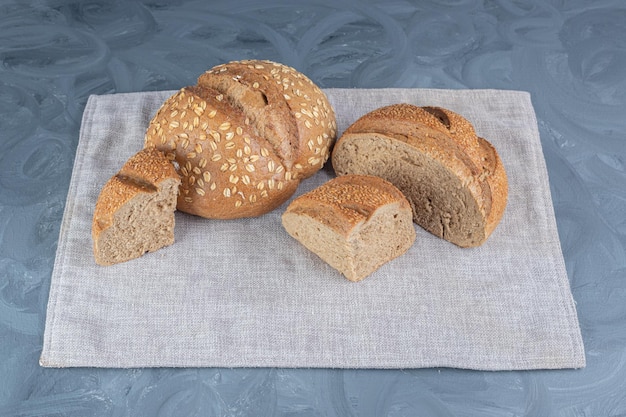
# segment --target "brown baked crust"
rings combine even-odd
[[[258,216],[274,209],[287,200],[295,191],[299,182],[285,166],[269,142],[257,134],[241,110],[231,105],[219,91],[203,87],[186,87],[168,99],[154,117],[146,136],[145,146],[152,145],[165,152],[168,158],[175,161],[182,180],[177,206],[178,210],[207,218],[222,219]]]
[[[336,136],[335,114],[324,93],[306,77],[292,68],[269,61],[248,60],[232,62],[214,67],[199,77],[197,85],[183,88],[165,102],[151,121],[146,133],[145,145],[157,147],[175,161],[183,182],[177,208],[181,211],[209,218],[224,219],[259,216],[274,209],[284,202],[295,192],[300,180],[311,175],[321,168],[329,157],[330,149]]]
[[[483,174],[490,187],[492,195],[497,196],[492,201],[492,206],[487,219],[485,228],[486,238],[490,236],[493,231],[499,223],[504,213],[508,199],[508,178],[503,164],[498,153],[491,143],[484,139],[479,137],[478,140],[484,156],[482,166],[483,170]]]
[[[231,98],[253,121],[261,132],[272,142],[278,143],[278,154],[286,160],[286,165],[294,171],[294,175],[300,178],[310,177],[322,167],[329,157],[331,148],[337,133],[335,113],[324,92],[306,76],[293,68],[279,63],[263,60],[244,60],[219,65],[202,74],[198,80],[198,84],[215,88]],[[289,144],[287,150],[285,141]]]
[[[382,206],[393,203],[398,203],[402,209],[410,210],[410,206],[406,198],[395,186],[379,177],[367,175],[347,175],[337,177],[306,193],[293,200],[284,213],[291,213],[306,214],[313,218],[330,227],[347,238],[355,227],[367,221],[374,212]]]

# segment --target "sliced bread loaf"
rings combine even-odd
[[[141,256],[145,253],[155,251],[174,242],[175,210],[180,179],[174,167],[164,154],[151,147],[142,150],[130,158],[116,175],[105,184],[96,203],[92,225],[93,250],[96,262],[101,265],[110,265],[127,261]]]
[[[428,231],[461,247],[474,247],[484,243],[501,219],[506,205],[508,190],[506,173],[497,152],[489,142],[477,136],[472,125],[460,115],[445,109],[433,107],[419,107],[407,104],[398,104],[378,109],[361,117],[346,130],[336,144],[332,156],[332,163],[337,175],[355,174],[376,175],[389,181],[399,188],[408,199],[412,207],[414,221]]]
[[[292,201],[282,216],[282,224],[289,234],[351,281],[360,281],[389,261],[405,253],[414,242],[416,235],[412,220],[412,215],[409,203],[399,190],[389,182],[375,176],[346,175],[332,180]]]

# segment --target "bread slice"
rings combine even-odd
[[[430,107],[422,108],[407,104],[399,104],[381,108],[365,115],[350,126],[338,141],[332,153],[332,163],[337,175],[356,174],[375,175],[390,181],[402,191],[412,205],[414,221],[428,231],[461,247],[475,247],[484,243],[501,219],[506,205],[508,190],[506,174],[500,158],[491,144],[476,135],[470,123],[459,115],[445,109]]]
[[[129,159],[117,174],[105,184],[98,198],[95,208],[92,226],[93,249],[96,262],[101,265],[111,265],[137,258],[148,252],[153,252],[174,242],[175,211],[178,189],[181,181],[172,164],[160,151],[150,147],[142,150]]]
[[[282,216],[282,224],[289,234],[351,281],[360,281],[389,261],[405,253],[413,243],[416,237],[410,205],[400,191],[389,182],[375,176],[346,175],[332,180],[292,201]]]

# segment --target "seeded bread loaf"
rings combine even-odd
[[[363,116],[348,128],[337,142],[332,155],[332,164],[337,175],[356,174],[376,175],[389,181],[398,187],[408,199],[412,207],[414,221],[428,231],[461,247],[475,247],[485,242],[500,221],[505,209],[508,193],[507,176],[498,154],[492,145],[484,139],[477,136],[471,123],[457,113],[438,107],[419,107],[407,104],[397,104],[378,109]]]
[[[389,261],[405,253],[414,242],[416,235],[412,220],[412,212],[409,203],[399,190],[389,182],[374,176],[346,175],[331,180],[310,192],[302,195],[292,201],[282,216],[282,224],[289,234],[351,281],[360,281]]]
[[[182,184],[177,206],[178,210],[208,218],[227,219],[259,216],[272,210],[287,200],[295,191],[300,181],[318,171],[329,158],[331,147],[336,137],[335,114],[324,93],[305,76],[294,69],[274,62],[250,60],[233,62],[216,66],[200,76],[197,85],[183,88],[166,101],[151,121],[146,134],[145,145],[157,147],[173,160],[182,179]]]
[[[128,160],[117,174],[105,184],[98,198],[95,208],[92,225],[93,250],[96,262],[101,265],[111,265],[137,258],[148,252],[155,251],[174,242],[175,210],[178,188],[181,181],[172,164],[161,152],[152,147],[143,149]]]

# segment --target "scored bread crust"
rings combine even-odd
[[[285,229],[289,234],[351,281],[360,281],[387,262],[405,253],[414,242],[416,235],[413,225],[411,208],[406,198],[395,186],[379,177],[363,175],[346,175],[333,179],[292,201],[282,216],[282,222]]]
[[[129,159],[122,167],[119,172],[108,180],[103,187],[96,202],[92,223],[92,230],[93,250],[96,262],[101,265],[110,265],[137,257],[148,251],[152,251],[174,243],[174,224],[175,194],[180,183],[180,179],[171,162],[159,151],[153,146],[140,151]],[[154,226],[162,226],[157,237],[151,236],[131,236],[135,231],[129,229],[124,237],[137,243],[133,247],[108,235],[121,220],[116,217],[127,206],[135,203],[140,198],[147,200],[159,199],[159,203],[163,205],[162,210],[168,217],[166,224]],[[166,190],[174,194],[170,201],[160,195]],[[127,255],[119,255],[118,252],[122,252]],[[152,222],[152,218],[147,221]]]
[[[486,240],[498,224],[505,210],[508,193],[508,183],[504,167],[494,147],[484,139],[477,136],[471,123],[458,114],[440,107],[420,107],[403,103],[380,108],[363,116],[349,127],[337,142],[333,151],[332,161],[336,174],[365,173],[379,175],[393,182],[403,182],[396,185],[408,194],[408,190],[415,190],[422,178],[406,178],[391,180],[385,173],[387,167],[368,162],[369,155],[351,155],[349,149],[358,149],[360,145],[374,141],[380,144],[378,151],[399,157],[401,151],[423,156],[437,164],[458,180],[458,186],[467,189],[478,208],[480,219],[464,218],[462,213],[456,213],[456,222],[463,221],[467,224],[476,224],[469,236],[459,237],[452,233],[444,233],[448,226],[442,219],[427,219],[430,212],[417,204],[411,196],[407,195],[413,206],[415,221],[432,233],[463,247],[479,246]],[[465,201],[460,204],[460,210],[467,210],[467,217],[472,211],[472,205]],[[450,198],[458,199],[459,193],[454,190],[448,190]],[[431,201],[428,196],[419,196],[428,205]],[[398,146],[399,142],[406,145]]]
[[[146,145],[153,145],[164,152],[168,158],[176,162],[182,181],[177,206],[178,210],[207,218],[222,219],[257,216],[274,209],[288,199],[295,191],[299,182],[285,166],[271,144],[263,137],[258,135],[241,110],[231,105],[218,90],[197,86],[184,88],[166,101],[154,117],[146,137]]]
[[[177,208],[182,211],[208,218],[225,219],[260,216],[274,209],[287,200],[295,191],[300,181],[312,175],[321,168],[330,156],[330,149],[336,137],[335,113],[323,92],[305,76],[294,69],[271,61],[247,60],[232,62],[216,66],[200,76],[196,85],[184,88],[165,101],[151,121],[146,133],[145,145],[157,147],[174,160],[183,180]]]
[[[293,68],[279,63],[265,60],[245,60],[221,64],[207,71],[198,78],[198,84],[219,90],[246,113],[262,134],[265,133],[270,141],[276,143],[280,150],[279,155],[285,159],[288,167],[294,171],[294,175],[301,178],[308,178],[320,169],[330,156],[330,150],[337,133],[336,119],[334,110],[323,91],[306,76]]]

